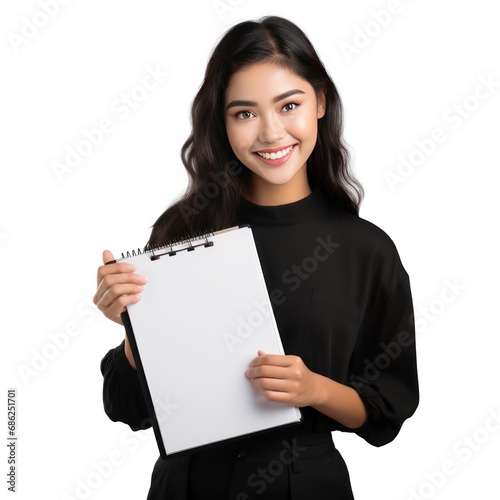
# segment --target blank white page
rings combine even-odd
[[[299,409],[280,403],[268,401],[243,374],[260,348],[268,353],[284,353],[250,226],[243,226],[207,237],[215,243],[212,247],[197,246],[194,251],[181,250],[174,256],[165,255],[156,260],[151,260],[151,253],[146,253],[124,259],[138,267],[138,273],[148,278],[141,300],[127,307],[134,336],[155,412],[159,430],[167,455],[228,439],[299,421],[301,417]]]

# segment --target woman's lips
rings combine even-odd
[[[275,166],[279,166],[283,164],[288,161],[292,154],[297,144],[295,144],[286,148],[273,150],[268,150],[264,152],[257,152],[253,153],[258,159],[265,163],[269,165]],[[266,157],[262,156],[264,153]]]

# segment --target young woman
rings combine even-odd
[[[350,172],[347,152],[342,141],[342,109],[337,90],[305,34],[294,24],[280,17],[266,17],[257,22],[243,22],[230,29],[216,47],[207,66],[205,78],[192,106],[192,133],[182,148],[182,160],[192,180],[184,196],[165,211],[154,224],[148,247],[159,245],[168,239],[247,223],[251,226],[286,356],[259,351],[244,374],[269,400],[301,407],[303,423],[168,461],[159,458],[154,468],[148,499],[326,499],[345,500],[354,498],[347,468],[330,435],[335,430],[355,433],[373,445],[380,446],[392,441],[419,403],[412,301],[409,280],[392,240],[381,229],[357,216],[363,190]],[[126,422],[134,431],[151,426],[127,337],[118,347],[109,351],[102,361],[105,411],[112,420]],[[127,263],[99,266],[95,304],[110,319],[121,324],[121,314],[128,305],[138,301],[147,281]],[[103,262],[114,260],[110,251],[104,251]]]

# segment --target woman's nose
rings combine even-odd
[[[278,141],[284,137],[285,131],[282,123],[278,116],[273,116],[262,120],[262,124],[259,136],[259,140],[264,143],[274,143]]]

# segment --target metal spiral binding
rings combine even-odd
[[[137,254],[135,250],[133,250],[130,252],[127,251],[126,254],[122,253],[122,258],[128,258],[132,256],[136,256],[141,254],[143,253],[140,248],[139,250],[138,248],[137,252]]]
[[[147,245],[143,252],[141,249],[133,250],[130,252],[122,253],[122,258],[128,258],[134,256],[145,254],[151,254],[151,260],[157,260],[164,256],[174,256],[179,252],[185,250],[189,252],[194,251],[198,246],[210,247],[214,245],[214,241],[209,241],[209,237],[215,235],[213,230],[203,232],[199,232],[192,236],[181,236],[172,240],[168,240],[160,244],[153,246]],[[186,244],[190,245],[184,248],[176,249],[173,248]],[[198,244],[192,244],[197,241],[202,241]]]

